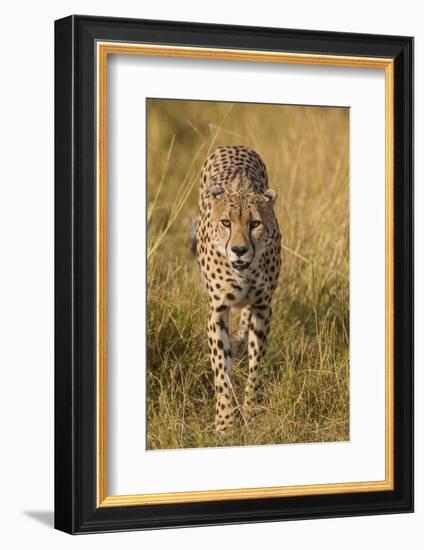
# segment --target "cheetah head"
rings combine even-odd
[[[211,241],[218,251],[227,258],[233,269],[240,272],[248,269],[254,260],[259,257],[266,248],[277,224],[273,210],[273,207],[277,194],[273,189],[268,189],[261,195],[256,193],[240,191],[232,192],[226,192],[220,185],[211,189]]]

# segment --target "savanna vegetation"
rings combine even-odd
[[[349,439],[349,109],[191,101],[148,100],[148,354],[147,387],[148,449],[152,449],[338,441]],[[201,288],[198,269],[190,249],[190,225],[198,215],[197,206],[200,168],[208,153],[218,146],[242,144],[254,148],[262,157],[267,167],[271,186],[278,191],[276,210],[282,234],[283,260],[279,284],[273,298],[273,318],[267,353],[260,371],[261,382],[258,395],[258,414],[247,426],[240,417],[237,427],[222,436],[214,431],[214,389],[206,339],[207,299]],[[247,372],[246,364],[242,361],[232,369],[236,404],[242,402]]]

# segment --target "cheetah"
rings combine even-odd
[[[267,168],[258,153],[245,146],[226,146],[217,148],[205,161],[201,173],[199,207],[200,213],[195,236],[195,250],[209,304],[207,331],[211,365],[213,371],[216,400],[215,428],[218,433],[233,426],[235,421],[231,375],[233,360],[240,358],[247,348],[249,367],[242,410],[244,419],[251,419],[255,394],[259,381],[259,364],[265,353],[272,312],[271,301],[279,276],[281,261],[281,236],[274,209],[277,192],[268,187]],[[236,337],[230,343],[229,330],[229,315],[232,308],[241,308],[240,322]]]

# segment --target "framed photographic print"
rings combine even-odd
[[[413,510],[413,38],[402,37],[78,16],[70,16],[55,23],[55,527],[72,534],[124,530],[404,512]]]

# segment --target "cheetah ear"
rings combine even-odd
[[[276,198],[277,198],[277,192],[273,189],[267,189],[263,195],[264,198],[266,202],[270,203],[274,203]]]
[[[210,195],[215,199],[220,199],[224,193],[224,189],[220,186],[213,186],[210,191]]]

